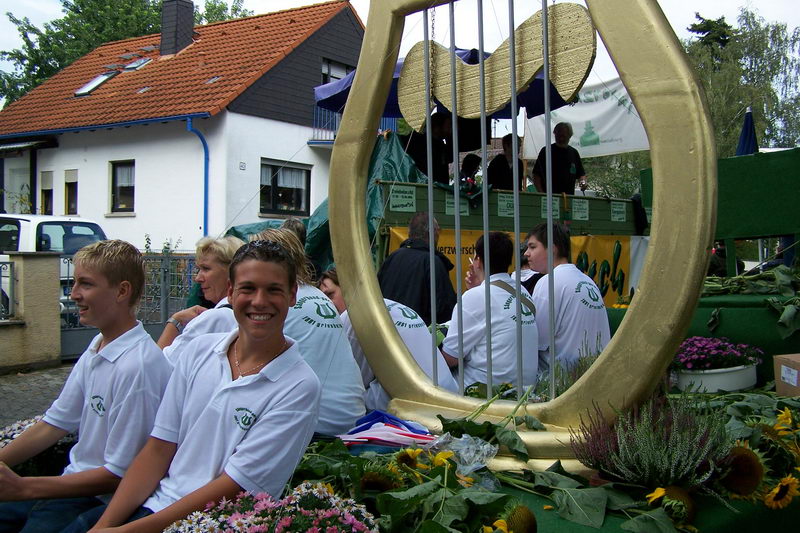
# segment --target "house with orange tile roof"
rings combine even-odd
[[[32,212],[58,215],[73,214],[99,221],[109,237],[125,239],[142,248],[146,233],[156,245],[169,239],[189,249],[203,235],[220,235],[230,226],[271,218],[309,215],[327,196],[328,175],[333,114],[323,115],[314,102],[313,87],[342,77],[356,66],[365,28],[348,1],[338,0],[202,26],[193,27],[193,3],[188,0],[163,0],[161,33],[107,43],[84,56],[0,112],[0,212],[18,211],[26,194]],[[329,134],[320,142],[321,130]]]

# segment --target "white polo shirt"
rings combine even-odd
[[[177,444],[177,451],[165,476],[156,490],[142,505],[156,513],[215,479],[225,472],[245,491],[264,492],[278,498],[311,439],[317,419],[320,393],[319,380],[301,356],[297,343],[290,339],[291,346],[257,373],[233,380],[226,352],[238,335],[238,330],[225,334],[210,334],[198,337],[186,347],[192,357],[179,357],[159,410],[151,436]]]
[[[70,462],[63,474],[75,473],[103,467],[118,477],[123,477],[129,465],[146,441],[153,426],[157,410],[171,373],[171,368],[158,347],[144,329],[139,321],[135,326],[98,351],[103,335],[96,335],[72,370],[59,396],[45,414],[44,421],[63,430],[79,434],[79,440],[70,452]]]
[[[417,363],[429,378],[433,379],[433,359],[431,355],[432,342],[431,335],[426,324],[414,310],[407,306],[385,298],[384,302],[398,332]],[[365,396],[365,402],[368,410],[385,410],[391,398],[374,375],[358,342],[347,312],[342,317],[354,356],[364,378],[369,379]],[[437,348],[435,353],[439,386],[457,394],[458,386],[443,356]]]
[[[364,398],[364,387],[339,315],[333,302],[318,289],[310,285],[300,284],[298,289],[296,305],[289,309],[284,328],[284,335],[296,340],[303,358],[314,371],[319,379],[322,387],[322,395],[320,403],[319,420],[316,427],[316,433],[332,436],[345,433],[354,427],[356,420],[365,414]]]
[[[177,359],[182,351],[188,344],[192,340],[200,335],[211,333],[226,333],[238,328],[238,326],[231,308],[226,306],[229,304],[227,296],[218,302],[214,308],[206,310],[188,322],[183,331],[173,341],[169,346],[163,348],[163,352],[170,364],[174,366]]]
[[[575,363],[581,355],[593,355],[602,351],[610,340],[610,331],[607,312],[600,291],[594,281],[579,270],[574,264],[570,263],[556,266],[553,270],[554,280],[555,312],[555,332],[556,360],[567,367]],[[542,366],[547,367],[549,359],[548,306],[548,275],[544,275],[535,286],[532,297],[537,310],[536,320],[539,333],[539,347]]]
[[[500,287],[490,286],[491,320],[492,382],[495,386],[505,382],[517,385],[516,326],[516,296]],[[464,379],[465,386],[476,382],[487,383],[487,356],[485,298],[484,283],[465,292],[462,297],[463,319]],[[536,383],[538,368],[537,348],[539,343],[536,325],[540,317],[532,313],[522,305],[522,321],[523,385],[527,386]],[[458,309],[456,307],[445,339],[442,346],[443,351],[458,358]],[[489,282],[500,280],[514,288],[514,282],[507,272],[491,275]],[[523,297],[528,292],[523,290]]]

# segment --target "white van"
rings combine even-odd
[[[57,252],[64,255],[71,255],[87,244],[106,239],[105,233],[96,222],[78,217],[23,214],[14,214],[0,213],[0,262],[9,261],[7,253],[12,251],[27,252]],[[61,282],[60,299],[62,314],[68,309],[71,278],[71,266],[68,261],[62,259],[60,276]],[[8,283],[7,272],[3,272],[1,304],[4,309],[8,309]]]

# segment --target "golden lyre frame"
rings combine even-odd
[[[586,0],[590,14],[641,117],[650,141],[653,171],[654,203],[650,245],[636,296],[613,339],[589,371],[562,395],[547,403],[527,405],[526,410],[548,426],[548,432],[519,431],[532,457],[531,468],[546,467],[553,458],[570,459],[568,428],[577,426],[580,415],[596,403],[610,421],[615,411],[641,402],[654,390],[689,325],[709,259],[716,216],[716,155],[705,97],[677,39],[655,0]],[[371,2],[359,65],[334,146],[329,191],[332,244],[349,316],[372,369],[392,398],[389,408],[400,416],[422,422],[432,429],[441,428],[435,414],[454,417],[473,410],[482,401],[453,394],[434,386],[414,362],[393,325],[383,302],[370,253],[364,200],[371,149],[390,86],[405,19],[405,15],[448,2],[444,0],[381,0]],[[501,418],[510,411],[512,403],[497,401],[484,414]],[[520,466],[511,459],[500,460],[492,466],[501,468]]]

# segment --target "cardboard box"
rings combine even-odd
[[[774,367],[776,391],[778,395],[791,397],[800,396],[800,354],[785,354],[774,356]]]

